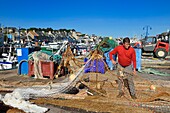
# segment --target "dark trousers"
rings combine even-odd
[[[133,75],[131,74],[132,72],[132,65],[126,67],[122,67],[119,63],[117,67],[118,73],[118,85],[119,93],[124,93],[124,88],[127,87],[127,89],[128,89],[131,96],[134,95],[135,95],[135,88],[133,80]]]

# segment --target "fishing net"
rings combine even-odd
[[[26,100],[31,98],[46,97],[53,97],[54,94],[59,94],[67,92],[75,86],[81,79],[84,75],[84,72],[86,68],[94,64],[98,67],[92,69],[89,73],[91,76],[90,72],[96,73],[103,72],[98,68],[100,67],[105,68],[105,74],[107,75],[111,75],[111,77],[107,79],[105,79],[105,81],[109,80],[113,81],[117,79],[117,75],[107,69],[107,66],[104,61],[102,55],[98,50],[94,51],[89,59],[84,65],[80,63],[80,66],[76,65],[78,64],[75,59],[71,52],[68,47],[68,49],[67,53],[64,53],[61,65],[66,66],[70,66],[71,71],[73,72],[69,72],[69,76],[60,82],[54,83],[51,80],[48,84],[42,85],[34,85],[32,86],[19,88],[14,90],[15,91],[11,94],[16,98],[18,98]],[[170,84],[169,82],[163,81],[153,81],[146,79],[145,79],[141,76],[138,75],[133,77],[136,79],[134,80],[136,89],[137,100],[132,100],[130,96],[127,87],[125,90],[125,95],[123,98],[119,99],[115,98],[118,91],[117,88],[107,84],[103,85],[102,89],[103,89],[107,92],[106,97],[102,100],[98,100],[99,102],[102,101],[106,102],[108,99],[109,103],[111,99],[114,104],[121,105],[123,105],[137,107],[144,108],[157,112],[161,112],[168,113],[170,110],[170,87],[169,89]],[[101,65],[96,63],[99,61],[104,63]],[[112,82],[113,86],[117,86],[117,84]],[[130,76],[134,76],[131,73],[127,72]],[[97,85],[92,83],[89,87],[92,85]],[[76,66],[77,66],[76,69],[72,68]],[[110,76],[104,76],[106,78]],[[8,98],[9,96],[5,97]]]
[[[48,60],[55,61],[56,62],[60,62],[60,61],[62,57],[60,55],[54,54],[53,53],[49,51],[42,50],[40,51],[36,51],[36,53],[37,59],[39,57],[43,57],[42,54],[45,54],[49,56],[45,58]],[[28,60],[33,60],[33,55],[35,52],[32,52],[32,53],[28,55]]]
[[[63,67],[65,70],[64,69],[64,74],[62,73],[62,75],[77,73],[77,72],[84,64],[84,62],[79,60],[75,58],[71,50],[70,46],[69,45],[64,53],[63,53],[61,61],[58,67],[58,73],[59,75],[61,71],[62,72],[63,72]],[[67,71],[66,73],[65,71],[66,69]]]
[[[32,104],[28,101],[27,100],[31,98],[46,97],[50,97],[54,94],[58,94],[66,92],[70,90],[77,82],[82,75],[83,66],[76,75],[74,74],[70,75],[69,77],[62,81],[58,83],[53,84],[51,81],[49,84],[43,85],[35,85],[31,87],[24,87],[15,89],[12,93],[9,93],[4,96],[1,100],[7,105],[11,106],[15,108],[21,109],[26,112],[29,113],[43,113],[47,111],[49,109],[47,108],[42,107]]]
[[[83,75],[84,65],[80,68],[77,69],[76,73],[70,73],[70,76],[64,79],[64,80],[53,84],[53,82],[52,81],[47,84],[43,85],[36,85],[27,87],[23,87],[15,89],[12,93],[7,93],[3,99],[0,99],[7,105],[15,107],[19,109],[21,109],[25,111],[25,112],[40,113],[46,112],[48,109],[46,108],[37,106],[32,104],[28,101],[25,101],[31,98],[46,97],[50,97],[54,94],[66,93],[67,92],[71,90],[76,84]],[[35,61],[36,59],[36,57],[34,58],[34,56],[37,56],[40,58],[41,55],[41,59],[47,59],[49,58],[47,54],[41,54],[36,55],[36,53],[32,55]],[[73,58],[72,58],[71,54],[64,54],[65,56],[65,58],[70,58],[70,60],[66,59],[62,59],[68,61],[72,61]]]
[[[144,76],[138,75],[134,75],[128,71],[126,71],[122,72],[127,74],[127,76],[133,76],[135,85],[137,99],[135,100],[132,99],[130,95],[129,89],[127,85],[128,84],[126,80],[123,80],[124,84],[124,91],[125,95],[120,99],[116,98],[115,99],[114,103],[116,104],[129,106],[143,108],[154,111],[155,112],[167,113],[170,112],[170,90],[169,86],[170,84],[168,81],[160,80],[154,80],[149,77],[142,75]],[[115,91],[113,90],[112,94],[113,95],[116,93],[117,96],[117,90]],[[116,85],[115,83],[114,85]],[[107,92],[109,92],[108,90]]]
[[[104,53],[108,52],[109,51],[119,45],[118,44],[113,38],[106,37],[105,39],[104,37],[104,40],[100,42],[98,46],[100,47],[98,49]]]
[[[20,94],[24,97],[22,98],[29,99],[31,96],[31,98],[44,97],[48,97],[53,94],[61,93],[66,92],[71,89],[71,88],[75,86],[75,85],[80,79],[83,75],[84,73],[84,69],[87,65],[91,61],[97,58],[98,59],[102,59],[101,55],[98,55],[97,52],[94,52],[94,54],[92,56],[85,64],[81,62],[80,61],[75,59],[74,56],[71,51],[70,47],[69,46],[63,54],[63,58],[62,56],[63,63],[60,63],[60,65],[65,64],[63,65],[67,67],[69,65],[71,70],[74,72],[67,73],[70,75],[62,81],[55,83],[52,82],[52,81],[45,85],[36,85],[29,87],[19,88],[14,91],[15,92],[20,92]],[[41,59],[49,59],[49,56],[44,54],[36,54],[32,54],[32,56],[36,56],[37,55],[40,59],[40,56],[42,56]],[[102,64],[101,66],[106,66],[106,64]],[[77,66],[77,68],[75,69],[71,68],[74,67]],[[36,59],[35,57],[34,59]]]

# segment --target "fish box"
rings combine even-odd
[[[40,60],[39,63],[42,73],[42,76],[46,76],[51,78],[49,79],[54,79],[54,75],[56,71],[57,67],[56,69],[56,65],[53,61],[45,60]],[[29,61],[28,63],[29,65],[29,69],[28,76],[30,76],[34,75],[34,62],[33,61]]]
[[[54,79],[55,69],[54,70],[55,67],[54,62],[45,60],[41,60],[40,63],[43,76],[47,76],[51,78],[49,79]]]

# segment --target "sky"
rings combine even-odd
[[[6,27],[10,26],[11,27],[31,28],[29,27],[45,28],[50,27],[54,29],[74,29],[79,32],[90,35],[95,34],[95,35],[104,37],[107,36],[111,36],[116,38],[119,37],[133,37],[135,36],[141,38],[141,36],[145,36],[146,26],[152,27],[151,31],[149,28],[149,35],[156,35],[167,31],[170,27],[170,0],[0,0],[0,24]]]

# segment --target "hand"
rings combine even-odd
[[[111,60],[114,65],[116,65],[116,63],[113,59]]]
[[[134,67],[133,74],[136,75],[136,69]]]

